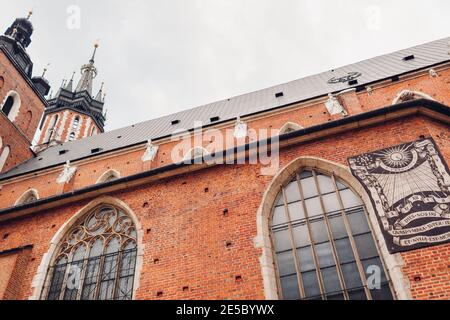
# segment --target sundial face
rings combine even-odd
[[[392,253],[410,250],[443,243],[450,242],[450,173],[446,163],[432,139],[426,139],[387,148],[353,157],[348,159],[352,173],[364,187],[369,195],[389,250]]]

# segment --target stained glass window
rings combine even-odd
[[[67,234],[59,246],[54,262],[49,268],[42,297],[49,300],[132,300],[133,287],[137,249],[136,240],[137,235],[135,226],[131,218],[121,210],[115,207],[107,205],[98,207],[80,219]]]

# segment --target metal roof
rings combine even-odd
[[[4,174],[0,176],[0,180],[14,176],[64,163],[68,160],[72,161],[93,155],[91,149],[102,148],[97,154],[145,142],[150,139],[154,140],[168,136],[180,129],[193,129],[195,121],[201,121],[204,126],[211,124],[210,119],[218,116],[221,122],[234,119],[238,116],[245,116],[325,95],[332,92],[336,92],[364,85],[445,62],[450,61],[450,37],[445,38],[363,61],[261,90],[241,95],[165,116],[79,140],[64,143],[47,149],[41,152],[35,157],[21,164]],[[350,85],[347,81],[355,78],[359,83]],[[277,98],[275,94],[283,91],[283,96]],[[178,124],[172,125],[173,120],[179,120]],[[403,58],[414,55],[412,60]],[[60,155],[60,150],[69,151]],[[344,82],[336,81],[341,78]]]

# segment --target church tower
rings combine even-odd
[[[0,35],[0,172],[4,172],[34,156],[30,148],[41,117],[44,112],[47,103],[45,97],[48,93],[50,88],[48,81],[44,78],[45,72],[42,76],[32,77],[33,64],[26,50],[30,44],[33,31],[33,26],[30,20],[31,11],[27,18],[17,18],[6,31],[4,35]]]
[[[89,62],[81,67],[81,77],[74,88],[74,73],[69,81],[64,80],[56,95],[48,100],[48,106],[45,111],[42,123],[40,138],[35,150],[38,151],[52,145],[68,141],[72,141],[97,134],[104,131],[105,116],[103,112],[104,100],[103,83],[95,96],[92,95],[94,78],[97,76],[97,70],[94,64],[98,45],[95,45],[94,51]]]

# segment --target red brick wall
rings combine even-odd
[[[255,249],[253,240],[256,235],[256,213],[265,192],[272,178],[260,175],[260,165],[222,165],[108,194],[123,201],[133,210],[143,227],[144,260],[141,272],[140,284],[136,295],[136,299],[218,299],[222,298],[241,299],[264,299],[263,287],[259,257],[261,253],[259,249]],[[446,126],[422,116],[415,116],[400,120],[390,121],[385,124],[345,133],[283,149],[280,155],[281,167],[301,156],[317,157],[346,165],[347,157],[415,140],[422,135],[434,137],[447,162],[450,158],[447,144],[436,136],[450,135],[450,129]],[[23,274],[23,280],[26,285],[21,298],[26,299],[31,293],[31,282],[55,232],[76,212],[91,200],[82,201],[0,224],[0,239],[5,232],[10,234],[6,240],[0,242],[0,251],[28,244],[33,244],[32,257]],[[434,298],[448,298],[450,275],[448,260],[450,244],[403,253],[405,264],[403,270],[406,277],[411,281],[413,298]],[[420,271],[421,281],[413,281]],[[426,265],[418,265],[419,260],[426,261]],[[222,214],[225,208],[229,209],[227,215]]]
[[[15,300],[19,299],[23,296],[23,292],[28,283],[24,284],[23,280],[26,279],[25,274],[28,270],[27,265],[30,258],[31,248],[21,248],[12,252],[4,254],[0,253],[0,300]]]

